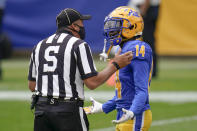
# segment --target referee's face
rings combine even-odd
[[[78,20],[74,22],[73,22],[72,26],[77,33],[76,35],[78,38],[85,39],[85,29],[83,23],[83,21],[82,20]]]
[[[83,22],[83,21],[79,19],[80,20],[78,20],[74,22],[73,21],[73,25],[76,27],[74,27],[76,31],[79,31],[81,29],[78,27],[84,27]]]
[[[70,30],[73,34],[74,36],[79,38],[84,39],[85,37],[85,29],[83,23],[83,21],[81,20],[77,20],[74,22],[69,26],[67,27],[69,27],[68,30],[70,27]]]

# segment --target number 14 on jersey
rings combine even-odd
[[[141,45],[139,49],[139,45],[136,45],[136,56],[140,56],[138,55],[141,54],[143,58],[145,55],[145,46],[143,45]]]

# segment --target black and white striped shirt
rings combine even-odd
[[[30,62],[28,79],[32,81],[36,81],[36,94],[43,96],[62,98],[77,98],[84,99],[84,85],[83,80],[93,76],[97,75],[96,68],[94,64],[91,51],[87,43],[84,41],[71,35],[72,33],[60,30],[54,34],[47,38],[39,42],[34,48],[32,52]]]

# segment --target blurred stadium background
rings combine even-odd
[[[34,45],[40,40],[55,32],[56,28],[56,23],[55,19],[58,13],[63,9],[68,7],[77,9],[82,13],[92,15],[92,20],[85,22],[87,34],[86,40],[90,45],[92,49],[97,68],[99,71],[103,69],[107,63],[102,62],[98,60],[98,53],[100,53],[103,47],[103,37],[102,33],[103,25],[103,21],[105,17],[110,11],[119,6],[127,5],[128,0],[103,0],[97,1],[85,0],[81,1],[77,0],[60,0],[56,1],[50,0],[7,0],[4,12],[3,25],[1,32],[6,35],[11,44],[12,50],[9,50],[9,41],[5,53],[10,53],[9,58],[0,60],[3,71],[2,78],[0,81],[0,131],[28,131],[33,130],[33,114],[30,109],[30,99],[31,94],[27,86],[27,75],[30,52]],[[196,131],[197,127],[197,69],[197,27],[196,23],[197,19],[197,0],[186,1],[188,0],[162,0],[160,9],[159,20],[157,24],[156,37],[156,49],[159,56],[158,62],[158,76],[152,80],[150,94],[150,99],[153,115],[153,123],[150,131]],[[90,130],[95,131],[113,131],[114,125],[111,124],[111,120],[115,119],[115,111],[107,115],[101,114],[93,115],[89,116],[90,126]],[[94,95],[99,102],[104,102],[113,95],[114,88],[106,84],[103,85],[103,86],[93,91],[89,91],[86,87],[86,105],[90,104],[88,100],[90,95]]]

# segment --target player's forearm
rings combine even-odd
[[[109,79],[109,78],[117,69],[113,64],[109,64],[105,69],[98,73],[99,74],[93,77],[87,78],[89,79],[84,80],[85,85],[90,89],[92,90],[96,88],[102,84]]]
[[[115,108],[116,110],[116,102],[115,101],[116,97],[115,95],[112,99],[106,102],[102,105],[103,112],[107,113],[106,114],[114,110]]]
[[[137,93],[137,95],[135,95],[135,99],[134,99],[132,104],[130,108],[131,111],[134,112],[135,115],[140,113],[142,109],[143,109],[148,96],[147,92],[142,91],[142,92]]]

